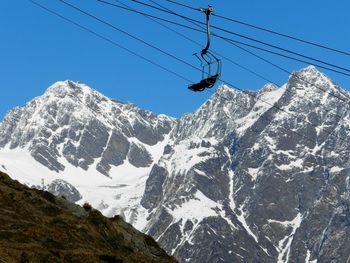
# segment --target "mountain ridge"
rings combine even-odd
[[[125,106],[125,112],[110,100],[97,96],[94,101],[86,100],[84,104],[89,106],[98,115],[84,123],[78,119],[70,119],[71,113],[59,114],[69,119],[58,121],[69,126],[56,140],[48,140],[51,131],[32,134],[16,132],[24,138],[12,138],[13,132],[21,121],[21,110],[17,108],[9,120],[0,124],[0,148],[6,142],[15,146],[0,149],[0,169],[7,169],[21,181],[40,186],[41,175],[47,184],[58,178],[68,182],[78,190],[82,197],[78,203],[87,200],[109,217],[119,213],[130,223],[154,237],[167,251],[183,262],[293,262],[297,261],[326,262],[333,258],[344,260],[348,246],[337,245],[337,237],[327,237],[325,233],[340,233],[343,239],[349,229],[339,229],[341,217],[347,219],[346,210],[350,202],[347,188],[350,144],[343,140],[350,132],[350,113],[339,101],[339,97],[346,101],[350,100],[348,93],[314,67],[308,67],[292,74],[285,85],[278,87],[271,83],[264,85],[259,91],[236,91],[224,84],[194,112],[177,119],[151,113],[132,106]],[[48,158],[53,157],[53,163],[48,164],[40,160],[38,153]],[[41,172],[39,176],[28,178],[24,170]],[[34,139],[33,148],[21,149],[20,146]],[[55,161],[64,166],[63,170],[56,165]],[[334,207],[327,204],[327,200],[332,200]],[[76,88],[82,84],[70,82]],[[53,115],[49,115],[48,124]]]

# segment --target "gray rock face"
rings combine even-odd
[[[168,174],[167,170],[162,167],[155,165],[154,165],[151,171],[148,179],[146,185],[146,189],[141,201],[141,205],[147,209],[151,209],[155,207],[155,206],[159,201],[162,197],[162,193],[163,191],[162,187],[165,180],[168,176]]]
[[[147,167],[151,165],[153,160],[152,161],[152,157],[148,152],[142,145],[138,145],[134,143],[132,143],[129,150],[128,155],[128,159],[130,163],[136,167]]]
[[[143,231],[153,236],[170,253],[182,262],[348,262],[350,257],[350,163],[349,159],[350,147],[350,123],[349,94],[313,67],[309,67],[293,74],[281,89],[269,83],[260,90],[239,92],[222,85],[212,97],[196,111],[177,120],[164,116],[156,116],[149,112],[141,110],[132,105],[110,100],[81,84],[65,82],[54,85],[43,96],[32,101],[25,108],[17,108],[10,112],[0,126],[0,147],[19,148],[28,147],[36,160],[52,170],[59,172],[65,169],[62,158],[75,166],[84,169],[96,169],[108,177],[112,167],[128,162],[132,165],[141,169],[149,167],[149,174],[145,176],[144,191],[137,206],[132,207],[135,217],[135,223],[139,224],[139,216],[144,215]],[[163,154],[160,159],[155,159],[152,148]],[[165,147],[159,151],[158,145],[161,141]],[[101,209],[107,206],[101,203]]]
[[[114,131],[113,131],[107,146],[105,150],[104,149],[103,154],[101,150],[102,158],[102,160],[98,163],[97,168],[98,171],[107,175],[112,165],[118,166],[122,164],[126,158],[127,155],[129,150],[130,144],[127,139],[126,137],[125,137],[121,134]]]
[[[48,185],[47,184],[46,190],[56,196],[63,196],[69,201],[73,203],[79,201],[82,197],[78,190],[72,185],[65,181],[60,179],[57,179],[53,181]]]
[[[16,127],[20,121],[23,111],[24,110],[20,108],[16,108],[12,110],[5,116],[5,120],[1,123],[2,129],[0,129],[0,147],[5,147],[5,145],[9,143],[9,138],[15,131]],[[12,147],[13,148],[17,146],[16,143],[11,143]]]

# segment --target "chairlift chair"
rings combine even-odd
[[[210,25],[209,20],[210,16],[213,12],[212,6],[208,6],[208,8],[202,8],[199,10],[206,14],[207,34],[207,44],[205,48],[201,52],[200,57],[196,52],[195,56],[200,60],[202,69],[202,80],[199,82],[188,86],[188,89],[197,92],[205,90],[207,88],[212,88],[215,84],[219,78],[221,73],[221,60],[216,57],[213,53],[209,51],[210,43]],[[217,68],[215,74],[212,74],[212,65]]]

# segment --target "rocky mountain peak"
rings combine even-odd
[[[50,86],[43,95],[33,100],[32,102],[34,105],[42,103],[46,105],[51,104],[59,105],[57,107],[66,107],[67,104],[73,107],[77,107],[84,108],[83,111],[100,111],[107,107],[108,108],[112,104],[121,105],[124,103],[118,103],[111,100],[102,94],[86,85],[78,82],[75,82],[68,80],[64,81],[59,81]]]
[[[318,70],[315,66],[309,66],[307,67],[302,69],[298,71],[294,72],[289,76],[289,80],[288,83],[291,84],[296,84],[301,87],[304,88],[311,88],[315,86],[313,85],[318,85],[329,86],[334,85],[334,84],[330,78],[324,74],[319,71]]]
[[[58,172],[64,170],[66,166],[57,160],[63,156],[71,165],[87,170],[100,157],[101,161],[97,164],[96,169],[107,176],[112,164],[116,166],[128,161],[138,167],[146,167],[152,163],[152,157],[147,151],[143,144],[152,146],[164,139],[164,135],[169,132],[175,120],[157,116],[151,112],[142,110],[131,104],[126,104],[112,100],[84,84],[67,80],[58,82],[49,87],[43,95],[32,100],[28,104],[9,113],[0,127],[0,149],[8,145],[10,149],[21,148],[28,148],[35,159],[50,169]]]
[[[314,65],[310,65],[306,67],[299,70],[298,72],[306,74],[319,74],[321,73]]]
[[[259,93],[264,93],[273,91],[279,88],[278,87],[278,86],[273,83],[268,83],[264,85],[259,91]]]
[[[289,94],[294,100],[298,97],[301,100],[295,100],[303,103],[308,101],[311,103],[315,103],[319,105],[320,103],[330,105],[333,103],[338,103],[338,97],[342,100],[349,99],[349,93],[340,87],[335,83],[326,75],[317,70],[317,68],[313,66],[310,66],[295,72],[290,75],[288,82],[286,85]]]
[[[216,93],[224,93],[228,92],[233,93],[237,91],[231,88],[226,84],[222,84],[217,88]]]
[[[213,95],[210,99],[211,100],[215,102],[218,102],[224,99],[232,99],[243,94],[244,93],[240,91],[227,85],[228,84],[221,84],[216,90]]]
[[[66,80],[64,81],[59,81],[50,86],[46,91],[45,94],[54,94],[67,93],[86,94],[96,93],[98,92],[94,90],[86,85],[79,82],[75,82],[70,80]]]

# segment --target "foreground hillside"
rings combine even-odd
[[[167,255],[152,238],[137,231],[130,225],[124,222],[118,215],[110,219],[104,218],[98,210],[85,211],[82,207],[69,203],[63,198],[57,198],[47,192],[30,189],[11,179],[7,174],[0,172],[0,262],[7,262],[115,262],[119,263],[136,262],[176,262],[176,260]]]

